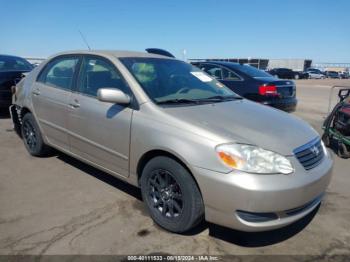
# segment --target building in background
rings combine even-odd
[[[318,63],[314,63],[313,66],[314,67],[323,71],[328,71],[345,72],[349,72],[350,64],[350,63],[328,63],[316,62]]]
[[[312,60],[310,59],[269,59],[268,66],[269,69],[278,68],[286,68],[291,69],[294,71],[304,71],[311,67],[312,67]]]
[[[211,61],[221,61],[234,62],[242,64],[248,64],[262,70],[265,70],[275,68],[287,68],[291,69],[295,71],[304,71],[309,68],[310,68],[312,64],[312,60],[308,59],[276,59],[256,58],[210,58],[206,59],[189,59],[190,62]]]

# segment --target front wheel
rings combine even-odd
[[[44,156],[48,154],[50,150],[50,148],[44,143],[39,127],[36,122],[33,115],[30,113],[26,113],[22,120],[22,122],[21,131],[23,140],[26,148],[29,153],[34,156]]]
[[[147,163],[142,173],[141,182],[141,190],[143,199],[145,202],[152,218],[157,224],[169,231],[179,233],[187,231],[197,225],[203,219],[204,211],[203,201],[199,190],[194,180],[189,172],[177,161],[168,157],[160,156],[152,159]]]

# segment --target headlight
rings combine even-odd
[[[242,144],[224,144],[216,147],[216,151],[220,159],[223,163],[231,168],[242,171],[251,173],[266,174],[274,174],[278,173],[285,174],[291,174],[294,170],[291,163],[288,159],[283,156],[273,152],[255,146]]]

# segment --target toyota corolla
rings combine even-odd
[[[157,224],[172,232],[185,232],[204,219],[217,224],[244,231],[262,231],[282,227],[300,219],[314,210],[321,202],[331,177],[333,163],[317,132],[306,123],[296,117],[242,98],[221,83],[197,68],[185,62],[159,55],[138,52],[98,51],[74,51],[55,55],[37,67],[16,86],[16,103],[10,108],[16,129],[20,130],[26,148],[32,156],[46,155],[52,147],[140,188],[150,215]]]

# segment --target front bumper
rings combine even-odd
[[[231,228],[243,231],[265,231],[283,227],[296,221],[307,215],[319,205],[329,183],[331,178],[333,162],[329,153],[318,166],[308,171],[307,172],[294,156],[289,158],[295,168],[295,172],[289,175],[257,175],[234,171],[228,174],[224,174],[196,167],[194,168],[194,175],[199,185],[205,205],[205,216],[207,221]],[[253,222],[242,218],[240,211],[249,212],[253,214],[275,214],[276,218],[267,221]]]

